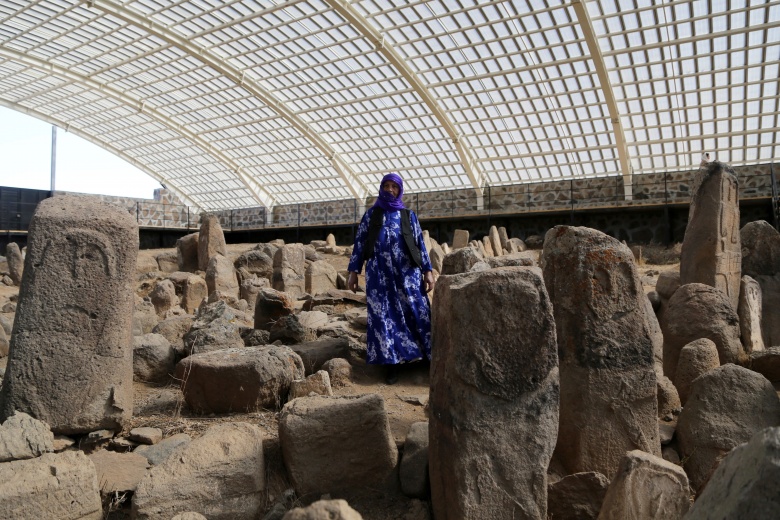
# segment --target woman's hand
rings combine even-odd
[[[424,284],[426,293],[430,293],[434,288],[435,282],[432,271],[428,271],[424,273]]]
[[[357,273],[353,272],[349,272],[349,277],[347,283],[347,288],[353,292],[354,293],[356,293],[358,288],[358,277]]]

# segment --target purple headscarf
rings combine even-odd
[[[380,184],[379,195],[373,207],[379,206],[386,211],[397,211],[405,208],[402,199],[404,190],[403,187],[403,179],[396,173],[389,173],[383,177]],[[393,197],[391,193],[383,190],[382,187],[386,181],[391,181],[396,183],[400,188],[398,197]]]

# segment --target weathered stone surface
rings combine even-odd
[[[179,271],[170,274],[168,278],[174,285],[176,292],[180,297],[180,306],[189,314],[194,314],[203,301],[208,297],[208,288],[206,282],[202,277],[195,274]]]
[[[218,254],[227,257],[226,245],[222,228],[218,216],[211,214],[202,214],[200,231],[198,237],[198,269],[202,271],[206,271],[212,257]]]
[[[329,375],[325,370],[321,370],[303,379],[292,381],[290,385],[289,400],[295,399],[295,398],[308,396],[312,393],[319,395],[329,396],[333,396]]]
[[[33,459],[9,462],[0,464],[0,518],[9,519],[56,519],[101,520],[103,515],[95,468],[85,454],[79,451],[70,451],[58,454],[47,454]]]
[[[684,467],[694,489],[700,490],[718,464],[722,456],[738,445],[749,440],[757,432],[765,428],[780,425],[780,401],[771,383],[763,376],[739,366],[728,364],[712,370],[693,381],[690,395],[679,417],[676,433],[682,457],[686,460]]]
[[[692,382],[701,375],[710,371],[720,366],[717,348],[713,341],[706,338],[701,338],[688,344],[681,350],[674,381],[675,387],[677,388],[681,404],[685,404],[689,396]]]
[[[513,517],[546,518],[546,473],[555,444],[557,424],[559,387],[555,329],[551,304],[539,268],[507,267],[483,272],[440,277],[433,314],[433,348],[437,353],[431,363],[430,421],[430,471],[432,504],[436,518],[509,519]]]
[[[746,443],[738,446],[727,454],[714,473],[686,517],[687,520],[704,520],[723,519],[738,520],[771,519],[780,518],[780,494],[777,487],[780,480],[780,428],[768,428],[758,432]]]
[[[199,513],[195,512],[183,512],[185,513],[180,513],[174,516],[171,520],[208,520],[207,518]]]
[[[496,257],[486,259],[488,264],[492,268],[518,266],[535,266],[536,264],[533,258],[526,253],[512,253],[512,254]]]
[[[303,362],[290,348],[282,346],[234,348],[192,355],[178,363],[174,376],[182,381],[182,389],[187,406],[196,413],[224,413],[234,411],[250,412],[265,408],[279,408],[289,392],[292,381],[304,378]]]
[[[334,235],[331,233],[329,233],[326,238],[325,243],[326,246],[337,246],[336,240]]]
[[[742,274],[755,278],[761,275],[771,276],[780,272],[780,233],[770,224],[764,220],[747,223],[740,231],[742,262]]]
[[[469,243],[469,230],[464,230],[456,229],[454,232],[452,250],[457,250],[466,247]]]
[[[190,329],[184,336],[185,353],[190,354],[195,354],[231,348],[242,348],[244,344],[241,334],[241,324],[238,311],[230,308],[223,300],[203,306],[199,309],[198,314]]]
[[[322,370],[325,370],[329,375],[332,386],[337,387],[345,386],[351,384],[352,374],[352,367],[347,359],[341,358],[333,358],[322,364]],[[344,343],[348,349],[348,341],[343,338],[338,340]]]
[[[663,459],[638,450],[634,450],[627,453],[622,459],[617,473],[611,482],[602,505],[599,520],[648,520],[652,519],[663,520],[683,517],[690,507],[689,497],[688,480],[682,468]]]
[[[176,355],[175,351],[166,338],[159,334],[150,333],[142,336],[134,336],[133,341],[133,373],[135,378],[140,381],[166,382],[173,372],[176,360]]]
[[[609,479],[597,472],[583,472],[569,475],[548,487],[548,518],[559,520],[597,520],[603,500],[609,485]]]
[[[353,308],[345,311],[344,315],[350,323],[353,326],[361,330],[367,329],[368,317],[367,307],[359,307],[357,308]]]
[[[418,422],[412,424],[405,440],[403,455],[401,461],[399,474],[402,492],[407,496],[419,498],[426,498],[429,493],[428,459],[429,445],[429,427],[428,422]]]
[[[305,287],[305,253],[303,244],[288,244],[280,248],[274,255],[272,285],[274,289],[287,293],[292,298],[296,298],[306,292]]]
[[[178,271],[178,258],[176,252],[171,251],[158,254],[156,258],[157,264],[160,271],[164,273],[172,273]]]
[[[159,319],[154,306],[150,300],[140,300],[135,306],[135,310],[133,315],[132,328],[133,335],[142,335],[151,332],[158,323]]]
[[[680,410],[681,406],[681,401],[677,389],[669,378],[656,371],[657,389],[658,417],[663,418]]]
[[[139,427],[131,430],[129,434],[130,440],[143,444],[152,445],[161,441],[163,437],[162,429],[150,427]]]
[[[750,369],[763,375],[769,380],[773,382],[780,382],[780,347],[773,347],[762,351],[751,353],[751,358]]]
[[[312,262],[306,269],[305,274],[305,292],[314,295],[327,292],[328,290],[336,288],[337,271],[330,263],[324,260]]]
[[[7,356],[9,352],[10,343],[5,331],[1,326],[0,329],[0,358]]]
[[[485,255],[488,258],[495,256],[500,256],[501,252],[500,249],[498,252],[494,251],[489,235],[482,238],[482,242]]]
[[[660,273],[656,282],[656,290],[661,297],[662,298],[667,300],[671,298],[674,293],[681,286],[679,272],[675,271],[664,271]]]
[[[511,255],[513,253],[523,252],[527,250],[526,244],[519,238],[512,237],[508,239],[507,244],[507,249]]]
[[[132,414],[132,353],[133,285],[138,247],[138,231],[136,222],[124,208],[85,197],[57,196],[40,202],[30,225],[25,282],[20,289],[14,334],[11,339],[9,361],[0,396],[0,421],[20,410],[46,422],[55,433],[80,433],[102,428],[120,429]]]
[[[101,492],[105,494],[116,492],[134,491],[141,480],[146,476],[149,465],[145,457],[134,453],[120,453],[104,450],[99,450],[89,455],[89,460],[94,464]]]
[[[780,312],[777,311],[780,309],[780,273],[771,276],[761,275],[755,277],[761,289],[762,303],[762,314],[761,323],[763,343],[765,348],[780,346]]]
[[[398,452],[389,427],[383,398],[377,394],[368,394],[360,396],[340,397],[303,397],[287,403],[283,409],[279,421],[279,438],[288,475],[298,496],[316,496],[328,493],[344,495],[364,492],[368,489],[377,490],[398,490],[396,467]]]
[[[263,289],[270,288],[270,281],[266,278],[259,278],[255,276],[244,280],[241,283],[239,293],[240,298],[246,301],[248,305],[248,310],[254,311],[258,296]]]
[[[14,285],[19,286],[22,280],[24,267],[24,260],[18,245],[14,242],[9,242],[6,247],[6,259],[9,271],[9,275]]]
[[[37,457],[45,453],[53,451],[53,436],[47,424],[37,420],[22,412],[18,412],[0,424],[0,463]]]
[[[335,500],[321,500],[303,508],[295,508],[287,512],[281,520],[363,520],[363,517],[356,511],[349,506],[348,502],[342,499]]]
[[[664,341],[663,362],[664,374],[674,381],[681,349],[690,342],[702,338],[708,338],[714,342],[718,351],[720,364],[745,362],[747,358],[740,340],[739,318],[736,312],[720,290],[707,285],[696,283],[681,286],[668,302],[668,307],[663,326]]]
[[[763,350],[764,346],[761,328],[762,304],[761,288],[755,280],[749,276],[743,276],[741,281],[739,305],[737,310],[740,324],[741,338],[744,349],[747,353]]]
[[[484,255],[481,252],[470,247],[464,247],[455,250],[444,257],[441,275],[450,275],[468,272],[473,265],[485,259]]]
[[[707,165],[705,175],[697,190],[693,193],[680,261],[680,276],[682,285],[697,283],[708,285],[721,290],[734,311],[738,307],[742,257],[739,227],[738,183],[734,172],[727,164],[712,162]]]
[[[444,250],[439,244],[434,242],[429,252],[429,256],[433,269],[439,272],[441,272],[443,265],[443,261],[445,254]]]
[[[151,292],[150,297],[158,317],[165,317],[169,310],[179,305],[179,299],[176,293],[175,287],[172,281],[166,279],[157,283],[153,291]]]
[[[501,256],[504,248],[499,232],[496,226],[491,226],[488,233],[489,241],[492,250],[495,256]],[[507,231],[504,229],[505,235]]]
[[[303,342],[315,340],[317,336],[315,331],[305,328],[299,321],[297,315],[291,314],[280,318],[274,323],[270,330],[269,341],[272,343],[278,340],[285,344],[290,345],[297,344]]]
[[[262,494],[265,484],[264,480],[263,437],[260,428],[246,423],[229,423],[212,427],[200,437],[177,449],[174,456],[169,457],[162,463],[153,467],[137,487],[132,503],[133,518],[140,520],[168,520],[178,513],[196,510],[213,520],[256,520],[263,504]]]
[[[13,327],[14,315],[12,314],[0,314],[0,328],[2,328],[7,336],[11,336]]]
[[[234,298],[238,298],[239,294],[239,285],[237,276],[232,262],[227,258],[218,254],[210,258],[205,278],[208,289],[208,293],[211,294],[216,291]]]
[[[198,270],[199,264],[198,256],[199,248],[198,239],[199,233],[195,232],[184,236],[177,240],[176,246],[178,270],[184,272],[193,272]]]
[[[183,433],[173,435],[158,442],[157,444],[140,446],[135,449],[134,453],[145,457],[151,466],[155,466],[160,464],[166,460],[176,449],[183,445],[190,443],[191,439],[189,435]]]
[[[192,317],[188,316],[179,316],[169,318],[159,322],[152,330],[153,333],[161,335],[167,340],[179,357],[185,357],[185,350],[183,337],[190,329],[194,321]]]
[[[294,306],[293,302],[288,294],[269,288],[267,289],[262,289],[258,294],[255,305],[254,324],[254,328],[269,331],[276,321],[285,316],[292,314]]]
[[[556,452],[569,473],[594,471],[613,476],[626,450],[638,449],[660,456],[657,422],[657,382],[654,367],[654,330],[648,310],[648,304],[637,273],[632,252],[626,245],[596,230],[579,227],[557,226],[547,232],[542,259],[545,282],[554,308],[560,360],[561,402],[560,422]]]
[[[237,270],[244,270],[250,274],[266,279],[270,282],[273,274],[273,258],[262,251],[255,249],[242,254],[235,260],[234,265]]]

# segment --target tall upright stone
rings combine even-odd
[[[488,234],[490,245],[492,249],[494,256],[502,256],[504,247],[499,232],[496,226],[491,226]]]
[[[41,201],[30,224],[26,272],[20,292],[8,365],[0,396],[0,422],[19,410],[48,423],[54,433],[74,434],[103,429],[120,429],[132,415],[133,344],[131,340],[134,298],[133,285],[139,240],[136,221],[124,208],[85,197],[59,196]]]
[[[436,352],[431,367],[429,464],[433,510],[437,519],[479,519],[546,518],[547,498],[546,473],[556,442],[559,387],[555,327],[550,300],[545,289],[541,271],[533,267],[505,267],[487,271],[440,277],[437,287],[437,301],[433,315],[433,347]]]
[[[18,245],[14,242],[10,242],[6,247],[6,260],[8,265],[10,277],[15,286],[20,286],[23,274],[23,267],[24,260]]]
[[[210,259],[217,254],[227,256],[226,245],[223,231],[218,216],[211,214],[203,214],[201,217],[201,225],[198,237],[198,269],[202,271],[206,271],[208,267]]]
[[[469,244],[469,231],[467,230],[456,229],[454,232],[453,243],[452,249],[455,250],[465,247]]]
[[[185,272],[193,272],[198,270],[199,264],[199,240],[198,242],[199,233],[195,232],[184,236],[178,239],[176,243],[178,270]]]
[[[764,220],[747,223],[740,231],[740,237],[742,249],[742,274],[750,276],[754,278],[758,276],[770,276],[780,272],[780,233],[770,224]]]
[[[235,298],[239,297],[239,283],[233,263],[224,256],[220,254],[215,254],[209,261],[206,271],[205,279],[207,286],[209,295],[216,291],[218,291],[224,295],[228,295]]]
[[[582,227],[557,226],[546,233],[542,258],[545,283],[554,307],[560,360],[561,408],[557,452],[569,473],[596,471],[606,475],[614,475],[624,454],[636,448],[660,457],[660,445],[657,422],[656,377],[654,369],[653,331],[645,307],[645,295],[637,273],[632,252],[627,246],[599,231]]]
[[[303,244],[287,244],[278,249],[274,256],[272,285],[275,290],[285,292],[293,298],[297,298],[305,293],[305,250]]]
[[[737,311],[739,319],[741,338],[742,344],[746,353],[764,350],[764,345],[761,328],[762,306],[762,297],[761,288],[757,281],[747,275],[742,277],[741,282],[739,305]]]
[[[728,165],[718,162],[710,162],[706,167],[702,181],[692,198],[689,213],[689,218],[681,251],[680,268],[681,284],[702,283],[719,289],[726,295],[734,310],[738,308],[742,257],[739,227],[738,182],[733,170]]]

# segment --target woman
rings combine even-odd
[[[423,241],[421,228],[415,214],[403,206],[403,181],[399,175],[392,173],[384,176],[376,203],[365,213],[359,226],[349,266],[348,288],[355,292],[358,286],[358,275],[366,261],[366,288],[368,312],[367,347],[367,363],[387,365],[387,384],[397,383],[398,364],[430,358],[431,314],[427,294],[434,286],[431,263]]]

